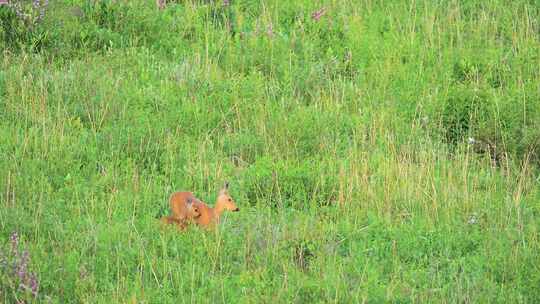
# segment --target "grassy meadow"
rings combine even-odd
[[[154,1],[69,1],[50,1],[41,19],[29,0],[21,2],[34,19],[21,19],[9,5],[0,7],[0,302],[51,303],[539,303],[540,297],[540,2],[532,0],[443,1],[301,0],[171,1],[164,10],[157,10]],[[241,212],[224,214],[218,230],[208,231],[194,227],[183,233],[159,226],[158,218],[168,213],[168,197],[175,190],[188,190],[212,205],[220,187],[227,179]]]

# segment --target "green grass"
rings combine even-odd
[[[1,30],[0,95],[0,247],[9,256],[9,235],[17,230],[41,285],[37,302],[68,303],[389,303],[536,303],[540,301],[540,23],[540,8],[536,1],[351,1],[233,1],[229,7],[207,1],[180,1],[159,12],[152,1],[91,2],[74,0],[51,3],[43,23],[31,29],[19,24],[18,35]],[[194,227],[185,233],[160,228],[156,217],[166,212],[168,195],[175,190],[189,190],[212,205],[223,180],[231,181],[231,192],[242,212],[226,214],[218,230],[209,233]],[[7,281],[0,282],[0,299],[8,303],[29,295]],[[311,14],[323,6],[327,11],[318,22]],[[0,266],[0,279],[10,277],[10,269]],[[0,7],[6,21],[7,8]]]

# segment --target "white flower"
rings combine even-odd
[[[472,214],[471,214],[467,222],[469,225],[473,225],[478,223],[478,220],[477,215],[478,214],[474,213]]]

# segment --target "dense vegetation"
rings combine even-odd
[[[446,1],[300,0],[177,1],[158,11],[154,1],[69,1],[51,1],[46,9],[21,0],[26,16],[5,4],[0,9],[0,301],[119,303],[344,303],[367,302],[540,303],[540,4],[533,0]],[[168,194],[185,188],[211,204],[225,179],[242,212],[226,215],[215,233],[193,228],[183,233],[161,227],[155,219],[166,212]]]

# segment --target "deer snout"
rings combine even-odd
[[[233,210],[233,212],[237,212],[241,210],[237,207],[237,208]]]

